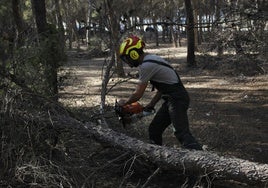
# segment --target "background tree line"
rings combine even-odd
[[[181,45],[180,41],[183,37],[187,37],[188,45],[188,53],[187,62],[189,66],[195,66],[195,51],[216,51],[220,57],[227,50],[239,55],[253,55],[262,58],[267,58],[267,2],[263,0],[250,1],[246,0],[239,0],[213,1],[209,0],[197,1],[182,1],[178,0],[168,1],[157,0],[143,1],[139,0],[135,1],[112,0],[108,1],[84,0],[71,1],[49,0],[36,1],[2,0],[1,5],[1,18],[0,22],[1,28],[1,65],[2,75],[10,74],[17,77],[24,85],[48,94],[57,98],[57,69],[64,60],[64,50],[75,47],[79,49],[82,44],[87,46],[89,51],[96,55],[109,50],[116,67],[117,74],[122,77],[124,73],[122,62],[115,60],[117,47],[122,37],[132,33],[143,35],[145,40],[154,42],[157,47],[160,41],[172,43],[176,46]],[[149,34],[154,37],[145,37]],[[32,85],[33,81],[38,82]],[[27,74],[30,70],[31,74]],[[33,77],[35,74],[37,79]]]

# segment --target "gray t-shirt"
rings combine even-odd
[[[139,82],[142,83],[146,83],[151,80],[154,81],[162,83],[171,84],[178,83],[178,78],[174,70],[168,67],[153,62],[148,61],[143,63],[139,66]],[[146,55],[143,60],[143,61],[150,60],[154,60],[163,62],[169,64],[167,61],[160,57],[156,55]]]

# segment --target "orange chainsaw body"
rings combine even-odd
[[[129,114],[137,114],[142,112],[143,111],[143,107],[140,103],[136,102],[133,103],[128,105],[123,106],[122,109],[123,107],[123,112]]]
[[[127,126],[126,125],[126,124],[130,124],[136,121],[137,120],[141,119],[142,117],[147,116],[153,114],[154,114],[155,111],[154,108],[148,109],[144,109],[144,108],[139,102],[135,102],[131,104],[122,106],[119,106],[119,105],[116,100],[115,107],[115,111],[118,116],[120,121],[123,123],[123,127]]]

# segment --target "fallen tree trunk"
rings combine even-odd
[[[232,157],[223,157],[211,152],[203,151],[192,151],[184,149],[177,149],[149,144],[121,133],[114,131],[109,128],[103,128],[102,126],[89,123],[84,124],[70,117],[64,116],[57,120],[61,125],[75,127],[85,132],[96,139],[97,141],[128,151],[141,155],[155,163],[162,168],[165,168],[177,170],[183,170],[187,174],[191,173],[204,175],[208,174],[219,179],[228,180],[232,180],[251,185],[267,186],[268,180],[268,164],[262,164]]]

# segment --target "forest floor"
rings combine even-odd
[[[268,88],[267,63],[255,65],[249,65],[250,62],[242,62],[238,63],[234,61],[232,56],[227,55],[222,58],[210,56],[202,56],[197,54],[197,68],[188,68],[186,65],[186,47],[175,48],[164,45],[160,45],[160,47],[149,47],[146,52],[158,54],[171,62],[178,72],[191,97],[191,102],[189,112],[189,116],[190,128],[195,137],[211,151],[218,153],[221,155],[233,156],[252,161],[268,164]],[[60,90],[60,102],[77,114],[81,121],[97,121],[99,111],[101,86],[102,82],[103,68],[107,61],[103,58],[89,58],[88,51],[69,51],[67,64],[62,68],[61,73],[63,80]],[[112,87],[106,97],[107,111],[106,116],[108,124],[115,130],[120,131],[126,134],[144,141],[148,143],[148,127],[152,116],[146,117],[142,120],[128,126],[124,129],[113,111],[113,106],[116,99],[127,98],[131,93],[135,87],[136,79],[124,78],[117,78],[113,76],[110,81],[108,87]],[[123,166],[119,166],[121,170],[116,170],[116,166],[105,168],[98,171],[104,176],[88,183],[97,187],[135,187],[135,185],[144,183],[151,172],[145,172],[140,169],[135,171],[141,172],[128,177],[125,171],[127,161]],[[112,161],[123,153],[115,149],[106,149],[96,143],[93,144],[99,149],[93,149],[91,144],[80,140],[81,148],[92,147],[83,155],[89,154],[99,166],[107,164],[107,161]],[[178,187],[175,175],[162,175],[152,179],[148,187]],[[172,147],[180,147],[180,145],[174,136],[172,126],[170,126],[165,132],[163,136],[164,145]],[[150,86],[141,101],[142,104],[146,104],[152,95]],[[130,72],[135,75],[137,69],[124,68],[126,75]],[[219,185],[216,187],[229,187],[227,185]]]

